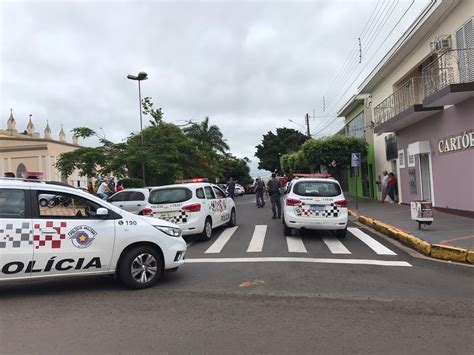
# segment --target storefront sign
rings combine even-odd
[[[405,155],[404,150],[399,150],[398,152],[399,168],[405,168]]]
[[[457,135],[442,138],[438,143],[438,150],[441,155],[447,153],[460,151],[469,149],[474,148],[474,129],[463,132]]]

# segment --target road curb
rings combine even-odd
[[[361,215],[358,212],[348,209],[350,215],[358,219],[358,221],[382,233],[399,241],[424,255],[439,259],[474,264],[474,250],[430,243],[422,239],[393,226],[370,217]]]

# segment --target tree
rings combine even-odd
[[[142,101],[142,107],[143,111],[142,111],[144,115],[149,115],[153,118],[149,121],[152,126],[156,126],[161,122],[163,121],[163,117],[164,113],[163,114],[162,108],[154,109],[154,105],[151,100],[151,97],[145,97]]]
[[[351,160],[351,153],[358,152],[364,156],[367,152],[367,142],[362,138],[339,135],[334,135],[334,136],[318,139],[313,139],[309,140],[302,145],[301,149],[305,163],[313,171],[318,171],[321,165],[325,166],[332,175],[339,176],[342,170],[350,166]]]
[[[227,181],[232,176],[236,181],[245,186],[251,183],[253,179],[250,176],[250,169],[245,159],[246,158],[240,159],[229,154],[220,157],[218,163],[222,171],[219,177],[220,181]]]
[[[209,117],[205,117],[205,119],[200,123],[192,123],[187,127],[183,128],[183,132],[198,145],[204,148],[208,148],[213,151],[221,153],[225,153],[229,148],[223,135],[218,126],[214,125],[209,126]]]
[[[262,143],[256,146],[257,151],[256,151],[255,156],[260,160],[257,168],[272,171],[281,171],[280,158],[285,154],[297,151],[300,147],[309,137],[294,129],[288,128],[278,128],[275,135],[271,130],[265,135],[263,136]]]

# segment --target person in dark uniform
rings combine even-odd
[[[268,183],[268,188],[272,206],[272,212],[273,214],[272,219],[277,219],[281,218],[281,210],[280,191],[281,185],[280,181],[276,178],[276,174],[272,173],[272,177],[270,181]],[[278,218],[277,215],[277,211],[278,213]]]
[[[263,194],[264,196],[265,185],[264,181],[259,177],[260,178],[257,178],[255,186],[256,197],[257,207],[260,208],[264,207],[265,204]]]
[[[232,199],[234,199],[235,189],[235,182],[231,176],[229,180],[227,183],[227,191],[229,195]]]

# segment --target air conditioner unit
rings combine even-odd
[[[448,50],[452,48],[451,41],[451,36],[449,35],[446,35],[437,37],[430,43],[431,47],[431,51],[436,53],[441,52]]]

